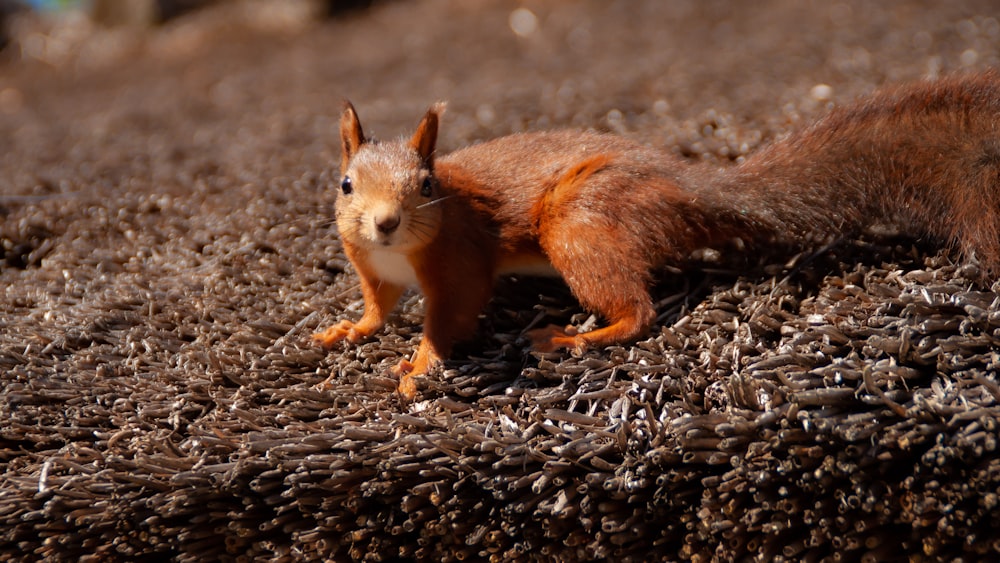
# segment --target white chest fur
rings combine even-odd
[[[415,271],[405,255],[395,252],[383,250],[371,250],[368,257],[370,265],[380,280],[399,286],[416,286],[418,282]]]

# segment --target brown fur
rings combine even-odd
[[[979,260],[994,274],[1000,269],[1000,80],[994,72],[884,90],[857,104],[838,109],[811,126],[765,148],[737,166],[721,170],[685,165],[666,153],[613,135],[568,131],[517,134],[478,144],[435,158],[434,148],[442,105],[429,110],[409,142],[377,143],[365,140],[354,109],[348,104],[340,121],[344,152],[342,172],[353,180],[353,193],[338,197],[337,219],[345,249],[361,278],[366,309],[359,322],[344,321],[314,336],[325,347],[344,339],[355,342],[380,330],[411,274],[427,300],[424,337],[413,360],[395,367],[403,396],[414,396],[413,379],[450,354],[453,344],[474,331],[479,313],[491,296],[495,277],[506,272],[555,268],[585,308],[603,315],[609,325],[581,335],[556,326],[530,332],[535,350],[576,349],[632,341],[646,332],[655,315],[649,290],[654,271],[667,264],[681,265],[694,250],[739,236],[750,243],[779,240],[800,246],[857,231],[873,219],[894,220],[918,234],[940,238]],[[386,234],[377,229],[391,224],[399,216],[399,230]]]
[[[718,207],[726,213],[743,208],[767,237],[786,230],[794,238],[815,239],[852,233],[874,220],[890,220],[915,234],[930,237],[957,247],[968,259],[974,255],[992,276],[1000,272],[1000,94],[1000,79],[995,71],[885,89],[858,103],[837,109],[808,128],[801,130],[749,157],[742,165],[723,171],[711,185],[713,190],[732,198]]]

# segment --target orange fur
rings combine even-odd
[[[996,73],[985,73],[885,90],[857,104],[833,111],[817,123],[759,151],[737,166],[720,170],[682,164],[667,153],[617,136],[590,132],[559,131],[510,135],[436,157],[434,150],[442,105],[431,107],[409,141],[378,143],[365,139],[353,107],[347,104],[341,119],[343,194],[337,200],[337,220],[345,250],[361,277],[366,312],[356,324],[345,320],[313,336],[323,346],[366,338],[382,327],[408,281],[415,281],[425,295],[424,337],[413,359],[396,365],[400,394],[411,398],[416,392],[414,377],[427,372],[450,354],[454,343],[475,331],[479,314],[491,296],[496,276],[514,271],[535,273],[549,267],[560,275],[585,308],[601,315],[609,324],[587,333],[551,326],[529,332],[535,350],[578,349],[632,341],[646,333],[655,315],[649,289],[654,272],[666,264],[682,265],[694,250],[739,237],[751,245],[778,241],[799,247],[857,231],[874,219],[893,220],[918,234],[937,237],[976,257],[993,274],[1000,269],[1000,81]]]

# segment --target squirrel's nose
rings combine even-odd
[[[396,230],[399,225],[401,220],[399,214],[389,214],[375,218],[375,225],[378,231],[384,234],[390,234]]]

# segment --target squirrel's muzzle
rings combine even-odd
[[[392,233],[397,229],[401,222],[400,214],[396,213],[392,213],[390,214],[383,214],[373,218],[376,229],[383,235],[388,235]]]

